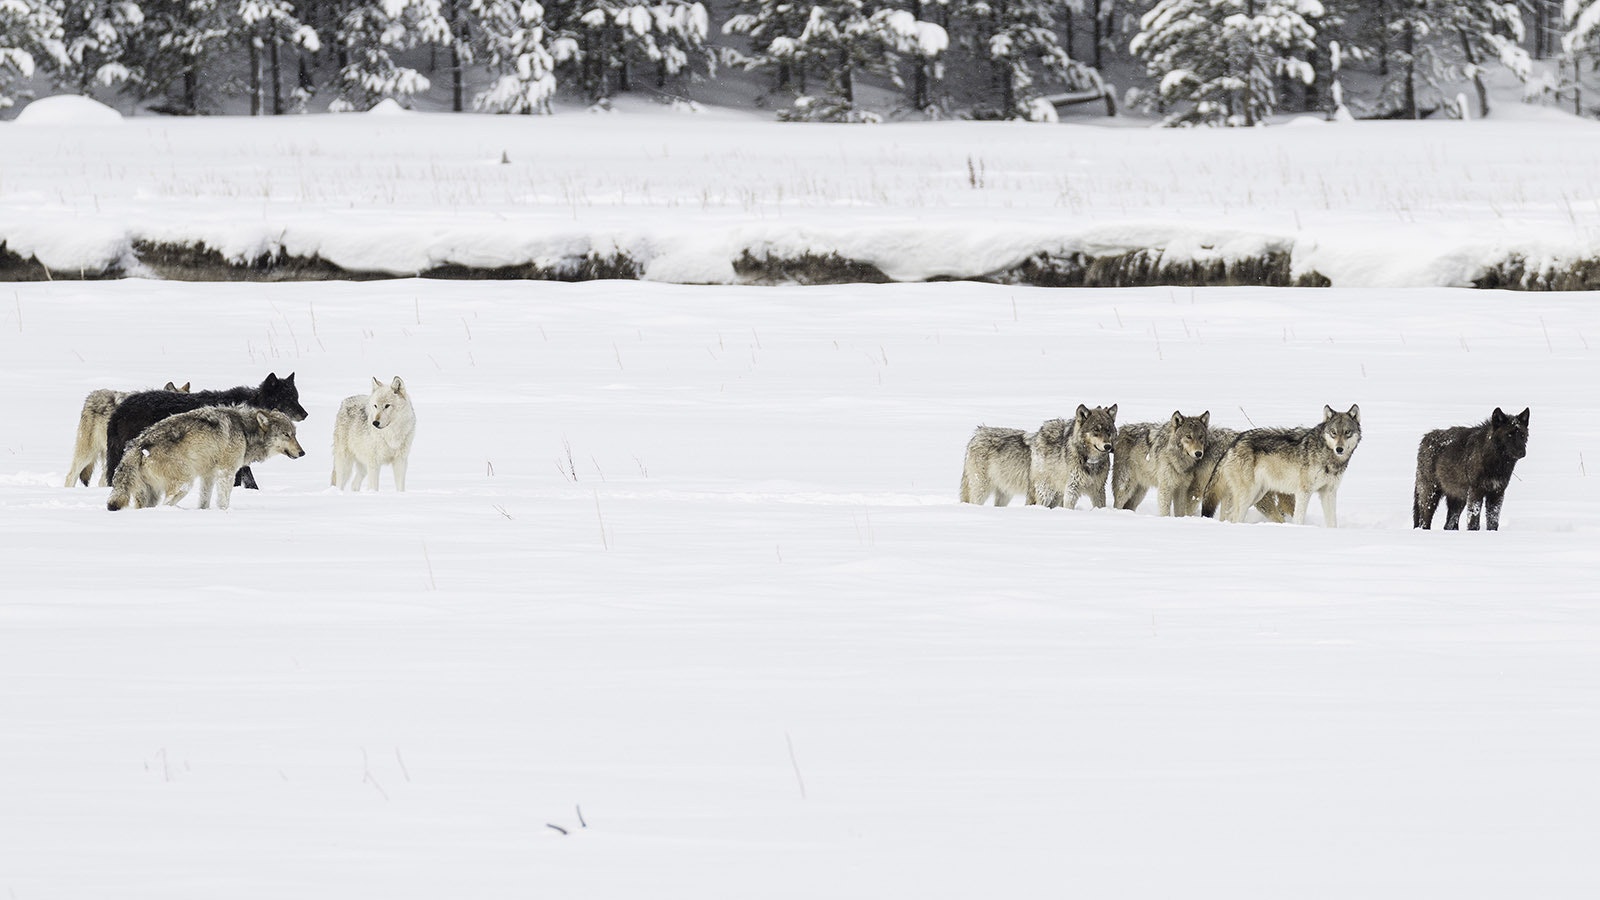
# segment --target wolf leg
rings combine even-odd
[[[1499,526],[1500,513],[1504,498],[1504,490],[1486,495],[1485,502],[1486,530],[1497,531]]]
[[[1332,528],[1337,527],[1336,502],[1336,491],[1331,488],[1325,488],[1320,494],[1325,523],[1325,527]]]
[[[1438,485],[1419,481],[1415,490],[1413,510],[1413,527],[1428,530],[1436,513],[1440,498],[1440,490]]]
[[[1302,525],[1304,524],[1311,495],[1309,491],[1301,490],[1294,493],[1295,501],[1295,506],[1292,519],[1293,523],[1297,525]]]
[[[213,493],[218,486],[218,482],[226,479],[226,475],[220,475],[216,472],[208,472],[199,480],[199,487],[200,491],[198,508],[203,509],[210,508]]]
[[[1445,499],[1446,505],[1446,516],[1443,530],[1459,530],[1459,524],[1461,513],[1466,504],[1465,498],[1459,498],[1454,496],[1446,495]]]
[[[374,461],[367,470],[367,488],[374,492],[379,491],[379,484],[381,469],[381,464]]]
[[[1483,497],[1479,495],[1470,498],[1467,509],[1468,517],[1467,530],[1472,531],[1479,530],[1480,524],[1480,516],[1484,501]]]
[[[993,488],[993,494],[995,506],[1000,507],[1007,506],[1012,498],[1012,494],[1008,493],[997,486]]]
[[[406,478],[408,463],[408,456],[402,455],[395,458],[392,462],[392,471],[394,482],[395,490],[399,492],[405,492]]]

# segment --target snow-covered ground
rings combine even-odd
[[[1041,290],[962,284],[819,288],[687,287],[642,283],[191,285],[127,281],[20,285],[0,293],[0,896],[19,898],[682,897],[1593,897],[1600,888],[1600,605],[1597,601],[1600,407],[1594,393],[1600,310],[1593,297],[1456,291]],[[1340,496],[1340,529],[1212,522],[1125,512],[964,506],[954,502],[963,445],[976,423],[1031,427],[1080,403],[1119,403],[1124,422],[1210,409],[1219,425],[1296,424],[1359,402],[1366,432]],[[233,510],[104,511],[105,489],[61,488],[81,396],[93,387],[254,382],[294,371],[312,417],[300,426],[307,457],[259,465],[262,492],[235,492]],[[1532,437],[1497,534],[1410,530],[1412,454],[1423,430],[1482,419],[1495,407],[1532,407]],[[407,494],[340,494],[327,488],[332,414],[340,398],[397,373],[414,390],[421,424]],[[115,194],[108,170],[79,158],[83,187],[112,210],[183,203]]]
[[[59,272],[97,271],[126,259],[132,242],[202,243],[239,259],[276,251],[323,258],[347,269],[406,274],[447,263],[481,267],[569,262],[587,255],[628,254],[652,281],[732,283],[738,258],[831,253],[876,265],[895,280],[980,276],[1003,270],[1038,252],[1104,255],[1155,247],[1178,259],[1254,256],[1269,248],[1291,249],[1296,272],[1317,271],[1344,287],[1465,286],[1487,266],[1518,252],[1540,265],[1600,255],[1599,127],[1553,111],[1502,102],[1489,122],[1326,123],[1309,116],[1269,129],[1194,130],[973,122],[909,123],[874,126],[797,125],[724,109],[678,114],[656,105],[626,102],[614,113],[515,117],[409,113],[245,119],[134,118],[108,123],[57,98],[0,125],[0,243]]]

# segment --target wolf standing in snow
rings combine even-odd
[[[981,504],[992,495],[996,506],[1007,506],[1014,495],[1028,496],[1031,504],[1030,455],[1027,433],[1020,429],[979,426],[969,440],[966,450],[960,488],[960,500],[964,503]]]
[[[228,509],[236,472],[277,452],[294,459],[305,456],[290,418],[283,413],[240,406],[213,406],[174,415],[160,420],[129,442],[112,478],[112,491],[106,507],[110,510],[151,507],[161,502],[176,504],[197,480],[200,484],[200,509],[209,508],[214,488],[219,509]]]
[[[1336,527],[1336,493],[1361,436],[1358,406],[1353,405],[1347,412],[1337,412],[1325,405],[1323,421],[1316,427],[1251,429],[1241,433],[1219,460],[1207,487],[1204,513],[1226,521],[1243,522],[1246,512],[1270,491],[1294,495],[1293,522],[1303,524],[1311,494],[1320,494],[1326,527]]]
[[[1446,501],[1445,530],[1458,530],[1461,512],[1465,506],[1469,516],[1467,530],[1478,530],[1480,511],[1484,514],[1486,530],[1497,530],[1505,492],[1517,461],[1526,455],[1530,407],[1513,418],[1497,407],[1488,421],[1475,426],[1459,426],[1427,432],[1419,444],[1413,510],[1414,528],[1430,529],[1441,495]]]
[[[407,465],[417,423],[410,397],[400,377],[396,376],[387,386],[374,377],[370,395],[356,395],[346,398],[341,405],[334,425],[332,485],[359,490],[364,476],[369,490],[378,491],[380,466],[392,465],[395,490],[405,492]]]
[[[108,486],[112,469],[104,464],[106,459],[106,425],[112,413],[132,392],[99,389],[91,392],[85,397],[76,434],[72,461],[68,469],[64,487],[72,487],[77,480],[87,487],[97,466],[102,470],[98,486]],[[189,383],[179,387],[169,380],[163,390],[184,393],[189,393]]]
[[[127,397],[110,416],[106,430],[107,470],[113,470],[123,458],[126,445],[147,428],[169,416],[210,406],[243,404],[260,409],[281,411],[297,422],[307,418],[307,412],[300,404],[293,372],[283,380],[271,372],[258,387],[241,386],[222,391],[204,391],[188,394],[154,391],[137,392]],[[247,464],[237,472],[235,484],[251,489],[258,487]]]
[[[1087,495],[1093,508],[1103,508],[1107,502],[1107,486],[1111,469],[1111,456],[1117,437],[1115,418],[1117,406],[1089,408],[1080,403],[1070,424],[1059,419],[1046,423],[1031,443],[1031,480],[1035,502],[1051,507],[1073,508],[1081,496]]]
[[[1139,423],[1121,426],[1117,431],[1112,479],[1114,506],[1121,509],[1135,510],[1152,487],[1157,491],[1158,516],[1192,516],[1197,508],[1192,499],[1196,493],[1195,474],[1198,466],[1210,453],[1209,410],[1197,416],[1186,416],[1176,410],[1170,419],[1162,423]]]

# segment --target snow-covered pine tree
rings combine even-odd
[[[0,110],[12,106],[17,98],[12,88],[16,80],[33,78],[40,65],[60,70],[69,64],[60,9],[49,0],[0,0]]]
[[[342,66],[338,76],[339,96],[328,106],[331,111],[364,111],[389,98],[404,98],[428,89],[431,80],[416,70],[399,64],[392,54],[423,44],[446,44],[450,39],[450,29],[442,11],[440,0],[381,0],[375,3],[357,2],[350,5],[339,20],[335,35]]]
[[[1316,76],[1306,57],[1315,46],[1316,23],[1324,11],[1319,0],[1162,0],[1141,19],[1139,32],[1130,45],[1131,51],[1145,61],[1147,73],[1159,80],[1157,95],[1169,125],[1198,124],[1240,126],[1255,126],[1279,107],[1278,82],[1285,77],[1308,83]]]
[[[951,12],[955,27],[955,39],[978,64],[989,71],[994,105],[979,112],[1009,119],[1053,120],[1055,109],[1042,99],[1047,86],[1061,85],[1072,91],[1100,88],[1098,72],[1071,57],[1058,37],[1057,11],[1063,8],[1054,0],[956,0]]]
[[[59,82],[81,93],[88,93],[92,87],[126,85],[143,80],[140,64],[129,51],[139,42],[145,19],[141,5],[133,0],[62,0],[60,7],[68,63],[56,77]]]
[[[229,37],[232,11],[217,0],[142,0],[144,23],[137,40],[130,48],[129,55],[138,61],[141,77],[130,84],[136,94],[144,99],[169,93],[166,108],[174,112],[193,113],[201,111],[200,83],[202,69]],[[175,87],[178,95],[169,96]]]
[[[1488,113],[1488,96],[1480,77],[1484,66],[1495,60],[1522,78],[1527,77],[1530,66],[1526,52],[1518,46],[1524,35],[1521,13],[1515,3],[1504,0],[1379,0],[1370,11],[1368,47],[1380,58],[1379,74],[1384,77],[1378,103],[1389,117],[1418,119],[1445,105],[1447,84],[1469,77],[1477,84],[1483,115]]]
[[[669,78],[697,71],[710,72],[714,63],[706,43],[710,19],[703,4],[689,0],[661,0],[652,4],[613,0],[572,0],[547,9],[547,20],[556,37],[551,46],[559,73],[565,71],[564,82],[578,84],[592,100],[600,101],[634,88],[641,69],[649,72],[653,83],[662,88]]]
[[[554,73],[555,61],[547,41],[543,7],[533,0],[516,3],[505,0],[485,4],[486,15],[480,20],[487,35],[487,65],[498,76],[491,86],[474,99],[474,109],[502,113],[548,114],[557,85]]]
[[[242,27],[234,35],[247,49],[251,115],[261,115],[268,111],[275,116],[284,113],[282,86],[282,49],[287,44],[313,54],[320,49],[321,41],[315,30],[302,22],[297,16],[295,6],[287,0],[238,0],[235,14]]]
[[[723,25],[723,33],[745,35],[750,43],[750,51],[739,59],[739,66],[748,69],[773,72],[775,91],[805,94],[808,87],[808,70],[811,60],[800,40],[809,18],[810,5],[799,0],[738,0],[734,13]]]

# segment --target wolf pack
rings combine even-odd
[[[89,485],[97,467],[101,470],[99,485],[111,489],[106,508],[112,511],[176,504],[198,485],[200,508],[229,508],[233,487],[259,488],[251,467],[279,454],[295,460],[305,456],[295,424],[308,418],[292,373],[282,379],[270,372],[259,385],[200,391],[168,382],[163,389],[127,392],[108,389],[92,390],[84,400],[65,486]],[[398,375],[386,384],[374,376],[370,391],[343,399],[334,419],[331,484],[345,490],[378,489],[380,468],[389,466],[396,491],[404,491],[416,419],[409,391]]]
[[[1337,527],[1337,493],[1362,436],[1359,405],[1342,411],[1324,405],[1321,422],[1310,426],[1252,428],[1241,431],[1211,425],[1210,410],[1192,416],[1176,410],[1166,421],[1116,425],[1117,405],[1091,408],[1080,403],[1071,419],[1048,419],[1035,431],[979,426],[967,444],[960,487],[961,502],[1004,506],[1020,495],[1028,504],[1072,508],[1085,496],[1091,506],[1135,510],[1153,489],[1159,516],[1203,516],[1242,523],[1252,508],[1272,522],[1304,523],[1311,495],[1319,496],[1326,527]],[[1501,509],[1516,463],[1526,455],[1530,408],[1512,416],[1497,407],[1486,421],[1476,425],[1443,428],[1427,432],[1419,442],[1413,505],[1413,528],[1430,529],[1442,498],[1446,506],[1444,529],[1458,530],[1463,509],[1468,512],[1467,530],[1498,530]]]

